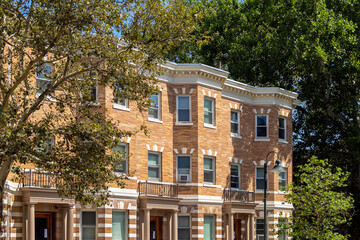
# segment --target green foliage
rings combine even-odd
[[[336,232],[335,229],[341,225],[349,224],[351,219],[351,211],[353,207],[353,198],[348,194],[341,191],[347,184],[349,173],[342,171],[339,167],[334,167],[326,160],[320,160],[313,156],[307,163],[301,166],[295,176],[299,181],[297,185],[288,185],[289,192],[285,195],[287,202],[293,204],[295,209],[293,216],[288,221],[278,224],[279,229],[282,229],[277,233],[281,235],[287,230],[288,234],[296,239],[302,238],[323,240],[332,239],[348,239],[348,237]]]
[[[114,182],[123,187],[123,177],[114,174],[114,170],[125,157],[112,149],[124,138],[137,132],[118,129],[118,123],[108,118],[107,112],[103,105],[97,103],[92,94],[94,87],[99,86],[107,91],[116,88],[115,98],[126,98],[130,101],[136,101],[139,109],[144,111],[149,105],[149,96],[158,90],[154,87],[155,77],[161,73],[160,64],[165,61],[165,53],[180,41],[185,39],[192,28],[192,23],[183,1],[167,0],[126,0],[122,1],[106,0],[60,0],[56,1],[38,0],[1,0],[0,5],[0,167],[0,194],[2,194],[4,185],[10,170],[19,173],[21,164],[31,164],[53,174],[61,184],[56,187],[60,195],[73,198],[83,204],[94,203],[101,206],[105,203],[109,193],[107,183]],[[48,139],[55,137],[56,144],[49,148]],[[147,131],[144,125],[137,129]]]

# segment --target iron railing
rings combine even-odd
[[[162,196],[165,197],[177,197],[178,195],[178,185],[176,184],[167,184],[151,182],[146,181],[144,182],[139,182],[138,188],[139,194],[140,195]]]
[[[243,190],[229,189],[224,189],[224,196],[223,196],[225,201],[236,202],[255,202],[255,192],[247,191]]]
[[[53,174],[46,172],[41,172],[37,170],[27,169],[29,170],[24,170],[23,174],[23,178],[22,181],[23,187],[29,186],[30,187],[37,187],[52,188],[56,188],[56,185],[60,183],[57,181],[55,176]]]

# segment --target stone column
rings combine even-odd
[[[171,225],[173,226],[172,231],[172,238],[173,240],[177,240],[178,238],[178,211],[174,211],[173,213],[172,220],[173,224]]]
[[[171,212],[167,214],[167,225],[168,223],[167,230],[167,238],[168,240],[172,240],[172,230],[173,220],[173,216],[172,212]]]
[[[247,215],[246,218],[246,240],[249,240],[250,238],[250,215]]]
[[[62,210],[62,238],[60,239],[65,240],[67,239],[67,219],[68,215],[67,217],[68,212],[67,208],[63,207]]]
[[[251,214],[250,219],[250,239],[253,240],[254,240],[254,214]]]
[[[66,230],[67,236],[67,240],[72,240],[73,238],[73,206],[69,206],[67,210],[67,232]]]
[[[29,235],[28,236],[28,240],[35,240],[35,204],[33,203],[29,203],[28,208],[28,231]]]
[[[23,207],[23,239],[26,240],[28,239],[28,235],[27,237],[28,231],[28,204],[24,204]]]
[[[229,213],[228,216],[229,232],[229,238],[227,239],[231,240],[234,240],[234,215],[233,213]]]
[[[142,240],[149,240],[150,238],[150,209],[144,209],[144,235],[143,233],[144,239]]]

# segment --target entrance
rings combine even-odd
[[[150,240],[162,240],[162,217],[150,217]]]
[[[54,219],[55,219],[54,213],[36,213],[35,216],[35,240],[55,240],[54,233],[55,235],[55,223]]]
[[[241,219],[234,219],[234,240],[240,240],[241,238]]]

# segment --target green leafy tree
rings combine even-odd
[[[348,239],[348,236],[342,234],[335,231],[341,225],[348,224],[351,217],[353,205],[353,198],[348,194],[339,190],[345,187],[349,176],[349,172],[343,172],[340,168],[334,167],[326,160],[320,160],[313,156],[306,164],[299,166],[299,170],[295,175],[298,180],[298,185],[288,185],[288,192],[285,196],[287,202],[293,204],[295,209],[294,213],[288,221],[279,223],[278,226],[280,230],[277,233],[282,236],[285,232],[296,239],[302,239],[300,238],[326,240],[329,239]]]
[[[355,198],[355,208],[360,210],[360,138],[360,76],[359,48],[360,44],[360,2],[352,0],[335,1],[331,0],[247,0],[243,1],[225,0],[195,1],[197,7],[193,9],[193,16],[197,23],[191,40],[173,49],[168,57],[175,61],[185,61],[202,62],[228,70],[233,79],[258,86],[277,86],[299,93],[300,104],[294,113],[294,165],[301,165],[314,155],[322,159],[328,159],[334,165],[340,166],[345,170],[351,172],[349,188]],[[360,239],[358,228],[360,221],[360,214],[356,214],[349,230],[353,239]]]
[[[136,101],[140,110],[146,109],[149,105],[148,96],[158,90],[154,86],[155,76],[161,73],[160,64],[164,62],[166,53],[171,46],[184,39],[192,27],[191,20],[182,1],[165,0],[126,0],[122,1],[108,0],[59,0],[55,1],[39,0],[1,0],[0,5],[0,159],[0,196],[4,191],[4,184],[11,171],[20,175],[20,166],[31,164],[53,174],[58,183],[57,188],[59,195],[72,198],[85,204],[89,203],[104,204],[109,195],[107,183],[114,182],[122,187],[123,181],[113,171],[124,158],[121,154],[112,150],[124,136],[128,136],[135,133],[119,129],[117,123],[108,118],[104,106],[93,103],[92,89],[97,86],[110,89],[116,89],[115,98],[126,98],[130,101]],[[56,140],[53,147],[45,146],[54,135]]]

